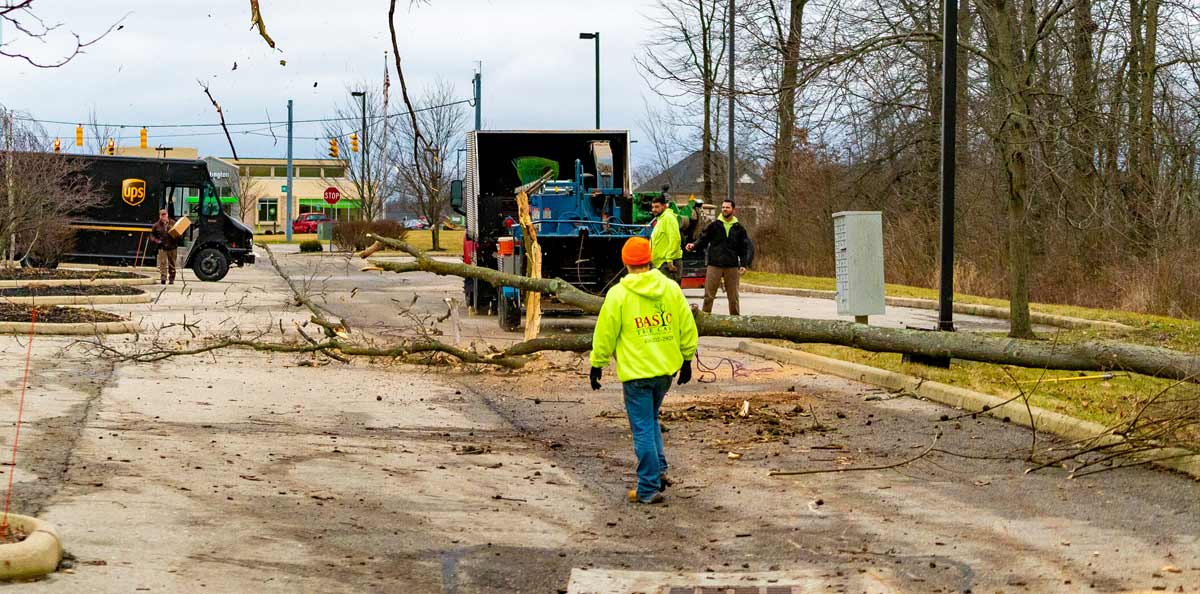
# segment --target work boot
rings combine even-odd
[[[631,489],[628,493],[627,498],[630,503],[655,504],[662,503],[665,499],[661,492],[654,494],[649,500],[643,500],[639,499],[636,489]]]
[[[168,283],[167,282],[165,278],[160,278],[160,284],[164,285]]]
[[[168,283],[169,284],[174,285],[175,275],[172,273],[169,278]]]
[[[674,483],[668,477],[667,473],[663,472],[665,473],[660,474],[660,485],[659,490],[660,492],[665,491],[667,487],[671,486]]]

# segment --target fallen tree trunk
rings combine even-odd
[[[1109,341],[1089,341],[1065,344],[1023,339],[1003,338],[960,332],[934,332],[876,327],[838,320],[820,320],[775,316],[730,316],[707,314],[693,309],[701,336],[783,339],[797,343],[816,343],[846,346],[874,352],[904,353],[1041,369],[1093,371],[1122,370],[1156,377],[1188,381],[1200,379],[1200,356],[1169,349]],[[442,275],[478,279],[497,286],[510,286],[554,296],[563,302],[593,313],[599,312],[604,298],[583,291],[560,279],[534,279],[465,264],[437,261],[405,242],[385,237],[375,237],[379,242],[401,250],[414,257],[414,262],[394,263],[372,261],[376,266],[399,273],[421,271]],[[581,351],[590,337],[580,336],[564,342],[565,350]]]

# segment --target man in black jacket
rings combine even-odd
[[[731,200],[725,200],[722,204],[721,215],[706,227],[697,241],[686,246],[686,250],[706,249],[706,273],[703,311],[711,313],[718,288],[724,283],[730,315],[739,315],[739,278],[752,264],[754,249],[745,227],[740,223],[735,215],[735,203]]]

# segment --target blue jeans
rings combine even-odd
[[[658,419],[660,407],[672,381],[672,376],[662,376],[651,378],[634,380],[623,383],[624,401],[631,429],[637,461],[637,496],[644,502],[661,490],[660,476],[667,471],[667,462],[664,454],[661,430]]]

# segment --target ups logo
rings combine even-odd
[[[144,180],[132,178],[122,180],[122,198],[124,202],[131,206],[137,206],[143,202],[146,196],[146,183]]]

